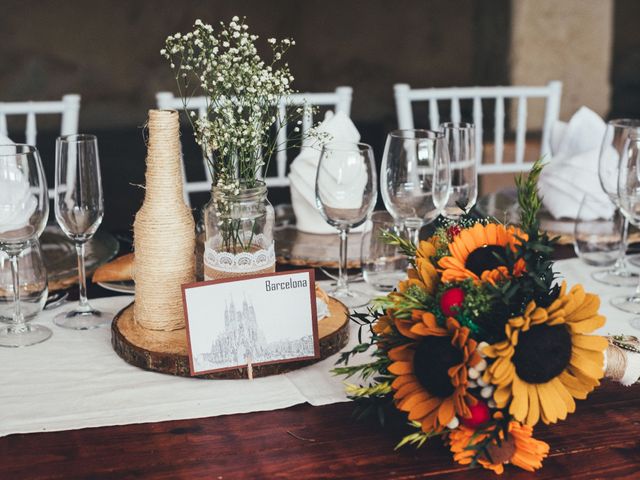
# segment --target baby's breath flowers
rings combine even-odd
[[[234,16],[228,24],[220,22],[217,29],[197,19],[191,32],[171,34],[166,40],[164,48],[160,52],[170,63],[175,75],[180,95],[187,111],[189,99],[195,95],[203,95],[206,99],[206,111],[198,114],[194,111],[189,112],[188,118],[194,128],[195,138],[207,158],[215,192],[213,200],[220,215],[220,228],[226,244],[235,251],[248,249],[233,222],[224,216],[230,212],[230,199],[244,189],[251,189],[261,185],[259,180],[268,168],[268,162],[277,150],[293,146],[301,141],[300,120],[306,108],[289,108],[293,77],[287,64],[283,59],[286,53],[296,42],[291,39],[268,38],[266,43],[271,55],[269,62],[262,59],[256,46],[258,36],[249,32],[245,19]],[[293,135],[288,136],[286,145],[278,145],[278,130],[292,125]],[[312,127],[305,135],[323,138]]]
[[[194,128],[196,140],[209,160],[214,185],[223,186],[228,190],[241,186],[253,187],[266,165],[264,159],[268,160],[277,149],[287,147],[277,144],[277,135],[273,134],[273,125],[281,126],[293,122],[291,117],[301,115],[302,109],[285,109],[284,115],[277,105],[284,103],[293,92],[292,85],[294,78],[283,58],[289,48],[295,44],[294,40],[269,38],[266,42],[273,56],[270,62],[263,61],[256,47],[257,35],[251,34],[244,18],[234,16],[228,24],[220,22],[218,31],[199,19],[195,21],[192,31],[184,34],[177,33],[168,37],[160,53],[168,60],[174,72],[180,94],[186,107],[189,99],[196,94],[203,94],[207,99],[206,115],[198,115],[192,110],[188,116]]]

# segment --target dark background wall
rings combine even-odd
[[[639,26],[640,18],[640,2],[636,0],[616,0],[614,18],[614,38],[613,61],[611,76],[613,88],[610,117],[629,117],[636,118],[640,117],[640,30]]]
[[[294,85],[300,91],[327,91],[344,84],[354,87],[352,116],[365,141],[373,145],[377,158],[381,156],[385,133],[396,125],[392,89],[393,83],[404,82],[420,87],[509,84],[510,0],[307,0],[185,0],[101,0],[0,0],[0,101],[55,99],[66,93],[82,94],[80,130],[99,134],[106,202],[105,229],[128,229],[144,195],[138,185],[144,182],[144,146],[141,129],[148,109],[154,107],[156,91],[175,89],[171,70],[159,52],[167,35],[190,29],[196,17],[213,24],[236,15],[245,15],[252,30],[263,38],[291,36],[298,42],[287,57],[296,78]],[[637,94],[639,64],[637,24],[639,1],[617,0],[616,17],[613,111],[640,117],[640,98]],[[53,148],[58,120],[44,118],[39,124],[40,133],[38,144],[49,172],[53,164]],[[22,119],[9,124],[14,140],[19,141],[24,124]],[[275,192],[275,201],[287,201],[287,192]]]

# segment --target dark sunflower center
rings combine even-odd
[[[503,258],[505,254],[505,248],[497,245],[487,245],[475,249],[474,251],[470,253],[465,262],[465,267],[476,275],[481,276],[483,271],[494,269],[505,264],[500,259],[496,257],[496,254]]]
[[[442,337],[430,336],[425,338],[416,349],[414,357],[414,372],[421,385],[431,394],[440,398],[445,398],[449,396],[455,391],[448,373],[448,369],[453,366],[460,364],[463,360],[462,352],[451,345],[451,337]]]
[[[570,360],[572,347],[570,335],[565,325],[549,326],[544,324],[531,327],[527,332],[520,332],[513,359],[517,375],[527,383],[536,384],[545,383],[557,376],[568,366]]]

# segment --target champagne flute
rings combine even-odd
[[[598,166],[599,179],[602,187],[615,205],[619,209],[618,190],[618,179],[624,145],[631,132],[640,132],[640,120],[626,119],[608,121],[600,150]],[[629,221],[626,217],[621,232],[621,241],[617,259],[612,268],[594,273],[591,277],[602,283],[617,286],[632,286],[636,284],[639,278],[638,274],[630,271],[626,258],[627,242]]]
[[[381,192],[386,208],[398,222],[402,224],[409,238],[414,244],[418,245],[420,228],[436,219],[446,205],[450,194],[450,171],[448,150],[443,132],[419,130],[395,130],[388,134],[381,167]]]
[[[94,135],[75,134],[57,138],[56,146],[55,169],[55,215],[58,223],[66,235],[75,243],[78,259],[79,289],[79,305],[74,309],[54,316],[54,323],[60,327],[81,330],[94,328],[110,323],[113,313],[99,311],[91,307],[87,299],[85,263],[84,258],[86,242],[94,235],[102,221],[104,212],[97,139]]]
[[[329,293],[350,308],[366,305],[370,296],[349,287],[347,269],[347,243],[349,230],[364,223],[375,206],[377,195],[377,182],[373,150],[369,145],[361,143],[339,142],[329,142],[323,146],[316,176],[316,204],[323,218],[331,225],[338,229],[340,238],[340,258],[338,279],[335,288]]]
[[[618,177],[618,200],[620,209],[629,222],[636,227],[640,227],[640,133],[634,130],[630,132],[628,137],[621,150],[621,158]],[[632,313],[640,314],[640,282],[633,295],[616,297],[611,300],[611,304],[621,310]],[[640,318],[635,318],[629,322],[635,328],[640,329]]]
[[[12,278],[13,304],[14,308],[11,324],[0,328],[0,347],[21,347],[36,344],[47,340],[52,334],[51,330],[43,326],[26,323],[20,299],[19,257],[22,251],[30,245],[32,241],[40,236],[45,228],[49,210],[48,191],[43,169],[38,150],[31,145],[0,145],[0,248],[9,256]]]
[[[443,213],[448,218],[456,220],[464,213],[470,210],[476,203],[478,192],[478,179],[476,166],[475,127],[472,123],[457,123],[449,122],[440,124],[440,129],[444,134],[448,149],[450,163],[451,191]]]

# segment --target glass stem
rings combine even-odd
[[[340,255],[339,272],[337,282],[336,291],[344,291],[348,290],[347,254],[348,238],[348,228],[341,228],[339,232],[340,238]]]
[[[618,257],[615,263],[613,268],[614,272],[625,272],[628,268],[626,260],[626,254],[628,238],[629,220],[625,217],[624,217],[622,230],[621,235],[621,240],[619,252]]]
[[[639,285],[637,285],[633,295],[633,299],[636,301],[640,301],[640,280],[638,284]]]
[[[77,257],[78,265],[79,287],[79,310],[88,311],[91,309],[87,298],[86,285],[86,281],[85,258],[84,259],[85,251],[84,242],[77,242],[76,245]]]
[[[417,247],[419,243],[419,234],[420,230],[419,226],[418,228],[411,226],[405,226],[405,227],[407,234],[408,239]]]
[[[17,254],[10,254],[10,259],[12,276],[14,309],[13,322],[11,329],[12,332],[18,333],[25,330],[24,317],[21,309],[20,292],[19,262],[19,253]]]

